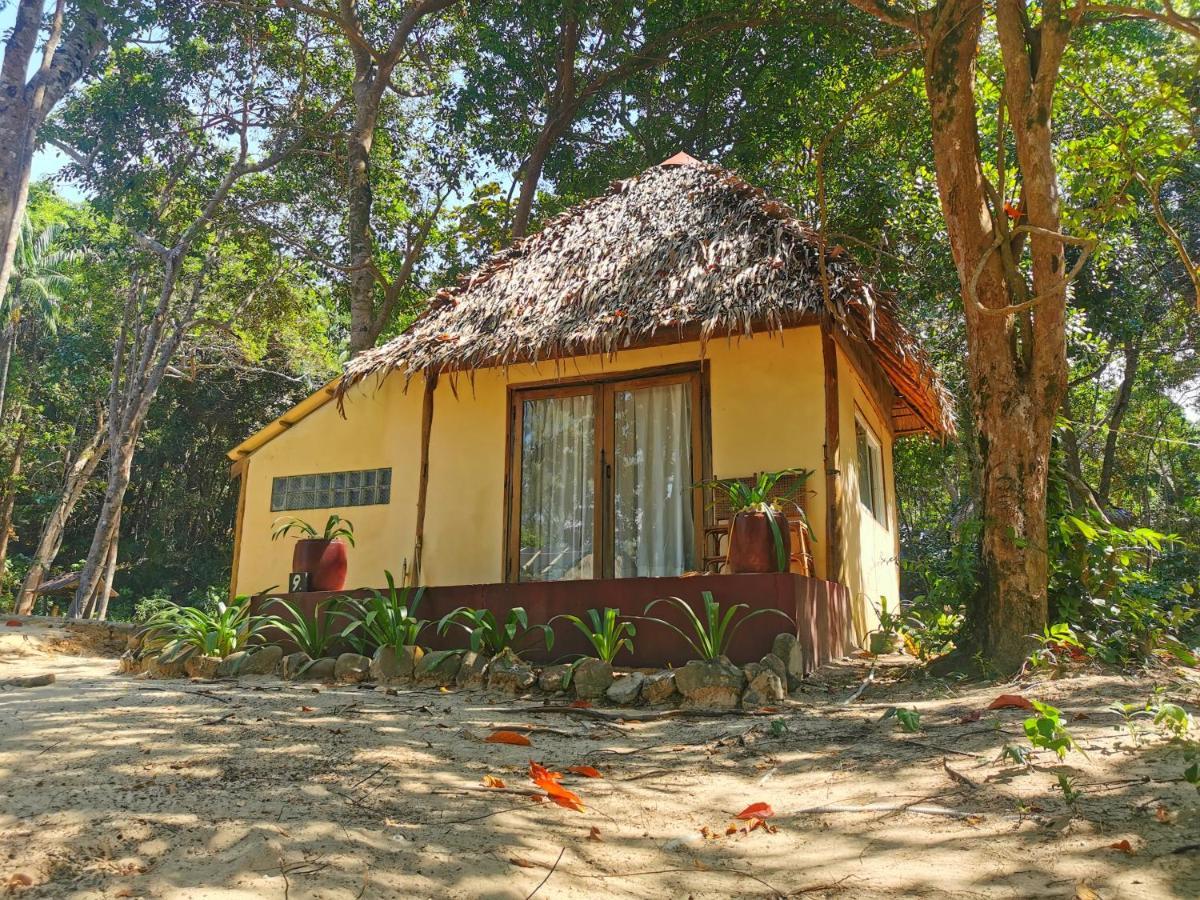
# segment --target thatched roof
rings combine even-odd
[[[898,432],[954,433],[944,389],[915,340],[899,322],[894,298],[871,287],[841,247],[825,253],[830,302],[825,301],[818,257],[824,242],[788,208],[729,171],[682,155],[613,186],[607,194],[582,203],[546,223],[542,230],[497,254],[453,288],[438,291],[423,314],[400,336],[351,360],[340,386],[341,392],[369,376],[403,368],[409,378],[420,372],[455,372],[596,353],[610,354],[639,345],[749,334],[825,318],[868,346],[899,396],[893,416]]]

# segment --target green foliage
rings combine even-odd
[[[730,605],[723,613],[711,591],[704,591],[701,596],[703,620],[693,609],[690,603],[678,597],[659,598],[650,602],[644,609],[642,618],[669,628],[681,636],[693,649],[701,659],[710,660],[723,656],[737,631],[748,621],[760,615],[772,614],[780,616],[794,625],[790,617],[778,609],[761,609],[746,613],[750,605],[743,603]],[[647,614],[658,604],[665,604],[680,611],[690,628],[690,634],[671,622],[661,618],[651,617]]]
[[[619,620],[619,609],[607,607],[601,613],[594,609],[587,610],[588,622],[584,622],[580,617],[570,614],[562,614],[551,619],[551,626],[556,619],[564,619],[572,623],[585,635],[595,651],[597,657],[607,663],[611,663],[622,648],[633,652],[633,638],[636,634],[635,625],[627,620]]]
[[[1036,701],[1031,701],[1037,715],[1027,718],[1024,722],[1024,731],[1033,748],[1051,750],[1061,759],[1065,757],[1068,751],[1077,748],[1075,741],[1063,722],[1061,711],[1053,706]]]
[[[771,531],[775,550],[777,571],[787,571],[787,561],[782,531],[772,512],[782,512],[786,509],[800,517],[806,529],[808,525],[802,509],[795,500],[772,496],[779,481],[786,476],[799,476],[801,486],[812,471],[795,467],[779,471],[759,473],[752,484],[747,484],[738,479],[718,479],[699,483],[697,487],[711,489],[726,497],[732,513],[748,512],[767,513],[767,521]]]
[[[271,598],[263,608],[280,607],[282,614],[273,618],[271,623],[281,630],[303,651],[315,660],[324,656],[332,644],[341,635],[337,625],[345,620],[343,608],[344,598],[335,597],[316,601],[311,612],[307,612],[296,604],[283,598]]]
[[[1065,773],[1060,772],[1057,776],[1056,782],[1058,789],[1062,792],[1064,800],[1068,805],[1074,807],[1083,796],[1081,791],[1075,787],[1073,779]]]
[[[408,585],[397,589],[392,573],[385,571],[388,588],[386,595],[377,590],[367,599],[344,598],[345,612],[353,619],[340,634],[349,640],[360,636],[364,641],[364,651],[380,647],[391,647],[399,650],[402,646],[415,645],[420,635],[430,623],[417,617],[416,612],[424,594],[424,587],[414,589]]]
[[[459,607],[442,617],[437,624],[437,632],[443,635],[453,624],[467,632],[470,650],[492,656],[508,648],[519,655],[524,650],[517,645],[533,634],[542,633],[547,651],[553,646],[554,632],[547,624],[530,624],[526,610],[521,607],[514,607],[509,610],[503,622],[499,621],[490,610]]]
[[[173,604],[166,605],[150,615],[141,631],[144,648],[159,651],[164,657],[182,659],[194,654],[223,658],[243,648],[260,636],[263,629],[275,623],[270,616],[250,616],[250,597],[240,596],[231,603],[218,602],[214,612]]]
[[[881,717],[881,722],[894,717],[899,727],[906,733],[917,733],[921,731],[919,711],[914,708],[907,709],[898,707],[890,707]]]
[[[330,514],[322,532],[318,533],[315,527],[305,520],[295,516],[281,516],[272,523],[272,540],[277,540],[294,532],[306,539],[317,539],[329,541],[340,539],[344,540],[352,546],[355,546],[353,523],[337,514]]]

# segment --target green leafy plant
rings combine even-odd
[[[416,644],[421,634],[429,625],[428,621],[417,617],[416,612],[424,596],[424,588],[397,587],[391,572],[385,570],[388,589],[386,594],[376,590],[366,599],[346,598],[343,607],[352,620],[340,634],[350,641],[361,640],[364,647],[392,647],[398,649],[404,646]]]
[[[1024,768],[1031,768],[1031,763],[1029,757],[1029,752],[1024,747],[1013,744],[1005,744],[1001,751],[998,761],[1009,761]]]
[[[1052,750],[1061,760],[1069,750],[1078,749],[1075,740],[1063,723],[1061,711],[1053,706],[1035,701],[1031,701],[1037,715],[1024,720],[1024,731],[1031,745],[1035,748]]]
[[[1131,741],[1136,745],[1140,745],[1142,731],[1137,722],[1137,718],[1146,714],[1144,708],[1132,703],[1113,702],[1107,709],[1121,718],[1121,725],[1117,726],[1125,729]]]
[[[273,618],[268,616],[251,616],[249,597],[240,595],[231,603],[219,602],[212,611],[170,603],[151,614],[142,631],[144,648],[158,651],[164,656],[178,660],[197,654],[223,658],[246,646],[268,626],[274,624]]]
[[[283,598],[272,598],[264,607],[281,606],[283,614],[274,618],[272,623],[286,634],[300,650],[306,653],[315,660],[326,655],[327,649],[340,634],[337,628],[338,622],[346,617],[343,608],[345,597],[333,597],[316,602],[311,612],[307,612],[292,602]]]
[[[772,513],[780,513],[787,509],[799,517],[810,538],[815,541],[802,508],[793,500],[771,496],[780,480],[787,476],[799,476],[802,484],[813,471],[796,467],[778,471],[758,473],[752,485],[738,479],[716,479],[699,483],[697,487],[708,488],[725,496],[734,515],[743,512],[755,512],[768,513],[767,520],[772,534],[775,550],[778,571],[786,571],[788,566],[782,530]]]
[[[345,540],[350,546],[355,546],[354,529],[353,523],[336,514],[331,514],[327,520],[323,531],[319,534],[314,526],[299,517],[291,516],[278,517],[272,525],[272,540],[278,540],[294,532],[304,539],[317,539],[330,541],[338,539]]]
[[[1191,717],[1182,707],[1177,704],[1167,701],[1162,701],[1156,704],[1148,704],[1147,712],[1152,715],[1153,724],[1172,737],[1178,739],[1186,739],[1191,725]]]
[[[771,614],[778,615],[794,625],[793,620],[779,609],[758,609],[740,616],[740,612],[750,609],[746,603],[733,604],[723,612],[710,591],[704,591],[701,596],[704,618],[700,618],[689,603],[678,597],[657,598],[646,605],[641,618],[670,628],[682,637],[703,660],[712,660],[724,655],[730,642],[741,626],[751,619],[761,615]],[[649,611],[660,604],[666,604],[681,611],[693,631],[690,635],[676,625],[663,619],[649,616]]]
[[[885,721],[890,718],[895,718],[900,728],[907,733],[917,733],[921,731],[919,711],[914,708],[907,709],[896,707],[889,707],[880,718],[880,721]]]
[[[619,619],[619,609],[606,607],[602,613],[594,609],[587,610],[588,622],[573,614],[562,614],[551,619],[550,624],[559,619],[564,619],[575,625],[587,638],[595,651],[597,657],[610,664],[622,648],[633,651],[633,643],[632,638],[636,636],[636,629],[632,622]]]
[[[1057,786],[1062,793],[1065,801],[1069,806],[1074,807],[1083,795],[1081,791],[1075,787],[1073,780],[1065,773],[1059,773],[1057,776]]]
[[[1088,655],[1084,646],[1070,626],[1064,622],[1044,627],[1042,635],[1032,635],[1039,645],[1029,658],[1029,665],[1034,668],[1051,667],[1061,673],[1070,662],[1088,659]]]
[[[548,651],[553,645],[554,631],[545,624],[530,624],[526,610],[522,607],[512,607],[501,623],[490,610],[460,607],[444,615],[438,622],[437,633],[444,634],[452,624],[468,632],[470,650],[493,656],[505,649],[510,649],[519,655],[526,648],[518,649],[517,644],[533,633],[541,632]]]

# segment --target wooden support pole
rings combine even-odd
[[[845,583],[845,574],[843,570],[844,540],[842,517],[843,498],[840,466],[840,409],[837,346],[829,321],[822,321],[821,330],[825,401],[825,431],[824,460],[826,476],[826,580]]]
[[[231,602],[236,598],[243,534],[243,526],[245,514],[248,477],[250,462],[249,457],[243,457],[232,464],[230,468],[231,476],[239,479],[238,496],[234,525],[233,552],[231,567],[229,598]]]
[[[425,374],[425,380],[422,409],[419,467],[414,544],[410,584],[420,585],[429,469],[429,450],[434,408],[434,398],[438,380],[437,372]]]

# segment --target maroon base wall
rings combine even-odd
[[[738,664],[756,661],[770,652],[775,635],[789,631],[796,633],[805,655],[806,672],[852,648],[849,590],[844,585],[789,573],[768,574],[709,575],[669,578],[642,578],[427,587],[417,615],[435,621],[459,606],[491,610],[499,619],[517,605],[526,609],[530,623],[549,623],[554,617],[568,612],[586,620],[586,610],[613,606],[630,616],[641,615],[647,603],[668,595],[682,598],[701,614],[701,592],[710,590],[723,608],[735,603],[747,603],[751,610],[777,609],[792,620],[768,613],[748,619],[733,638],[728,655]],[[614,664],[630,667],[679,666],[698,656],[678,634],[661,624],[638,620],[633,654],[622,650]],[[590,644],[572,623],[560,620],[552,623],[556,640],[548,653],[540,635],[529,635],[525,657],[538,662],[558,661],[590,652]],[[421,643],[437,650],[466,646],[466,633],[453,627],[440,636],[432,626],[422,635]],[[320,602],[336,595],[325,591],[278,595],[309,612]],[[659,604],[650,614],[677,624],[690,634],[681,613],[667,604]],[[266,595],[252,599],[252,612],[280,613],[278,605],[270,608]],[[267,634],[268,639],[289,643],[279,634]],[[368,589],[346,592],[357,597],[370,593]]]

